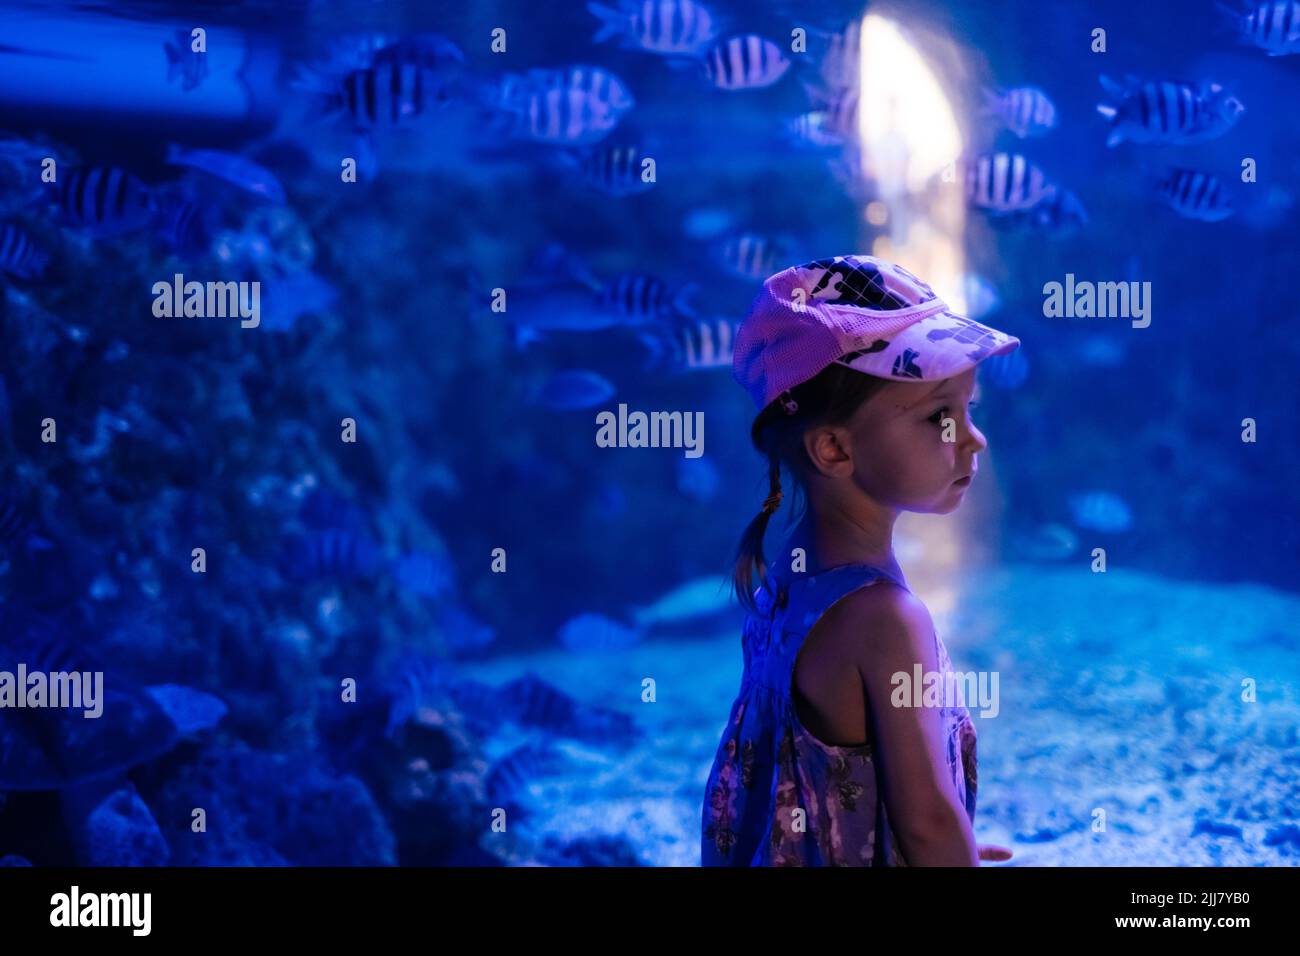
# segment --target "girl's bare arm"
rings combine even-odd
[[[911,687],[915,664],[920,663],[923,676],[939,672],[932,619],[923,604],[907,590],[884,581],[850,595],[837,605],[832,626],[846,629],[858,649],[857,659],[872,722],[887,814],[907,865],[980,865],[973,830],[955,789],[947,760],[947,738],[942,714],[939,707],[911,706]],[[906,706],[893,706],[892,699],[897,692],[894,674],[907,674]]]

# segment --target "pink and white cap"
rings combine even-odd
[[[869,256],[853,255],[819,260],[783,270],[767,278],[736,333],[733,354],[733,375],[752,397],[760,411],[787,390],[810,379],[834,362],[883,378],[916,381],[939,381],[961,373],[989,357],[1015,350],[1020,339],[952,312],[928,285],[898,265]]]

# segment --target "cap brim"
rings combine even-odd
[[[894,335],[883,347],[874,351],[858,352],[852,359],[837,361],[854,369],[883,378],[904,381],[939,381],[962,373],[990,357],[1013,351],[1021,345],[1018,338],[945,309],[916,322]]]

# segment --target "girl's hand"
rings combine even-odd
[[[995,845],[977,844],[977,848],[978,856],[981,861],[985,860],[994,861],[1004,861],[1009,859],[1013,856],[1013,852],[1007,848]]]

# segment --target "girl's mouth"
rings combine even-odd
[[[973,476],[967,476],[962,478],[955,481],[953,485],[962,486],[968,486],[971,482]]]

